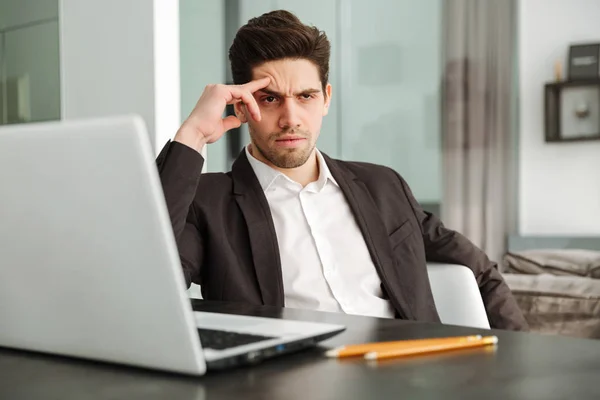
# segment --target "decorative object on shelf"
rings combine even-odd
[[[545,116],[545,141],[550,142],[593,140],[600,140],[600,78],[586,80],[577,80],[547,83],[545,87],[544,100]]]
[[[586,44],[574,44],[569,47],[568,66],[568,81],[581,80],[600,79],[600,43],[588,43]]]
[[[558,59],[555,63],[554,67],[555,81],[558,82],[562,81],[562,62],[559,60]]]

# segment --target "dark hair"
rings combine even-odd
[[[252,69],[266,62],[289,58],[294,59],[306,59],[312,62],[318,69],[323,91],[325,96],[325,88],[328,82],[330,51],[330,43],[325,33],[313,26],[304,25],[294,14],[284,10],[278,10],[270,12],[249,20],[247,24],[241,27],[238,31],[229,50],[229,58],[231,65],[233,80],[234,84],[243,84],[249,82],[252,78]]]

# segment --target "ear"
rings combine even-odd
[[[247,111],[246,107],[243,102],[242,103],[241,101],[234,104],[234,110],[237,117],[242,123],[247,123],[248,121],[247,115]]]
[[[325,102],[323,110],[323,116],[325,116],[328,114],[331,101],[332,91],[332,87],[330,83],[329,82],[326,86],[325,91]]]

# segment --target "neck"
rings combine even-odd
[[[249,150],[251,155],[261,162],[282,173],[292,180],[300,184],[304,187],[310,183],[318,180],[319,174],[319,165],[315,148],[307,161],[302,166],[294,168],[279,168],[264,158],[260,151],[254,151],[253,146],[250,144]]]

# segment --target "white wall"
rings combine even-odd
[[[173,137],[180,123],[179,41],[178,0],[61,0],[59,9],[61,62],[61,111],[64,119],[80,118],[132,113],[141,115],[146,123],[152,143],[158,152],[167,139]]]
[[[544,143],[543,108],[543,84],[553,79],[553,68],[555,60],[561,60],[565,66],[569,44],[576,42],[600,42],[600,0],[520,0],[519,6],[520,143],[519,222],[520,234],[545,234],[580,235],[600,233],[600,142],[589,142],[549,144]]]
[[[154,136],[155,149],[157,154],[169,139],[173,138],[181,122],[181,95],[180,66],[180,35],[179,0],[153,0],[153,56],[154,74],[153,78],[154,88],[154,117],[155,121]]]

